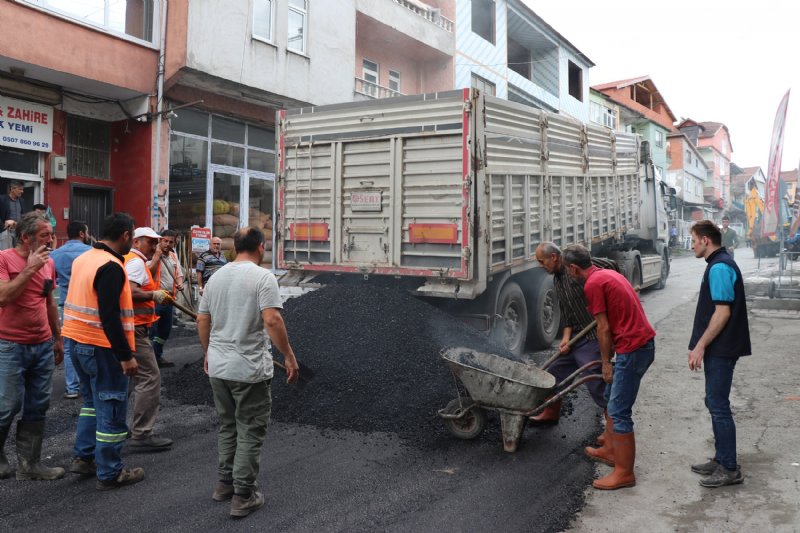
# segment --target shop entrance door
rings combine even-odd
[[[96,239],[100,239],[100,230],[103,219],[113,211],[113,204],[112,189],[104,188],[85,187],[73,186],[70,201],[70,220],[86,222],[90,231],[90,235]]]

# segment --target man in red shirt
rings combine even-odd
[[[583,281],[588,310],[596,319],[604,381],[610,384],[606,393],[609,397],[607,410],[613,425],[613,429],[602,448],[587,448],[586,453],[592,458],[614,466],[614,472],[592,483],[595,488],[609,490],[634,486],[635,438],[633,430],[632,411],[638,392],[641,379],[654,360],[654,342],[655,332],[647,319],[637,294],[624,276],[612,270],[600,269],[592,265],[590,253],[584,246],[572,245],[563,250],[562,258],[570,276]],[[615,359],[612,367],[612,357],[615,353]]]
[[[0,478],[10,477],[12,471],[2,450],[13,420],[21,410],[23,414],[17,424],[16,449],[18,464],[16,475],[17,480],[38,479],[52,480],[64,477],[64,468],[49,468],[40,464],[40,458],[46,412],[49,406],[54,367],[63,360],[63,348],[56,304],[53,293],[56,275],[54,264],[49,255],[53,231],[49,220],[42,215],[30,213],[23,216],[16,226],[17,246],[0,252]]]

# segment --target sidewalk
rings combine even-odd
[[[710,489],[698,485],[699,476],[689,470],[690,465],[714,455],[710,418],[704,405],[704,378],[702,373],[691,373],[687,367],[687,341],[696,305],[692,302],[677,307],[657,323],[656,360],[646,376],[634,411],[637,440],[637,487],[610,492],[589,489],[586,506],[574,523],[572,531],[583,532],[627,531],[800,532],[800,357],[798,353],[798,338],[800,334],[800,313],[793,311],[759,312],[757,304],[749,306],[753,356],[740,359],[736,370],[731,398],[737,428],[739,460],[745,479],[744,485]],[[600,465],[598,470],[603,476],[609,467]],[[743,269],[746,277],[757,273]],[[761,276],[766,266],[762,260]]]

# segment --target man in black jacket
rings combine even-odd
[[[715,457],[706,463],[692,465],[693,472],[708,476],[700,481],[701,486],[710,488],[741,483],[743,479],[736,457],[736,427],[731,413],[729,396],[735,367],[740,356],[752,355],[742,273],[723,245],[721,231],[712,221],[702,220],[691,227],[692,246],[697,258],[704,258],[707,263],[699,294],[692,336],[689,344],[688,363],[691,371],[697,371],[704,367],[706,386],[705,403],[711,415],[715,444]]]
[[[0,233],[0,249],[6,249],[14,246],[16,243],[14,236],[14,230],[22,215],[25,211],[21,196],[24,191],[23,183],[15,180],[10,182],[8,186],[8,193],[5,195],[0,195],[0,223],[2,226]],[[3,245],[4,242],[8,244]]]

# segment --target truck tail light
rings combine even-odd
[[[290,224],[290,240],[301,241],[328,241],[328,231],[329,227],[327,223],[308,223],[304,224]]]
[[[411,243],[458,244],[458,229],[456,224],[409,224],[409,239]]]

